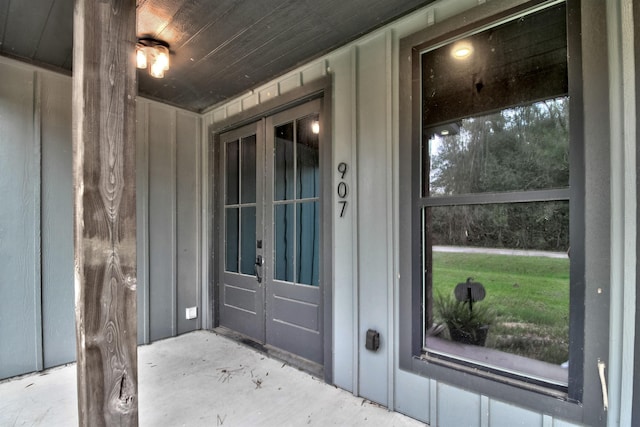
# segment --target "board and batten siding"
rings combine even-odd
[[[201,314],[200,293],[200,272],[201,258],[200,247],[201,159],[201,121],[198,115],[155,102],[138,99],[138,163],[138,208],[145,211],[144,218],[148,219],[146,226],[138,229],[138,284],[145,283],[144,289],[139,289],[138,300],[139,322],[139,340],[146,343],[202,328],[200,317],[188,321],[185,316],[186,307],[196,307]]]
[[[401,190],[398,180],[399,124],[398,110],[399,76],[399,39],[486,2],[475,0],[439,1],[325,56],[304,65],[244,95],[213,107],[204,113],[205,126],[232,119],[234,115],[329,74],[332,80],[332,185],[335,190],[340,181],[345,181],[349,189],[348,206],[345,215],[341,218],[334,190],[334,232],[332,285],[333,301],[333,380],[337,386],[435,426],[465,425],[473,427],[517,425],[541,427],[566,427],[576,425],[570,422],[459,388],[400,369],[398,363],[398,222],[398,195]],[[374,353],[364,349],[366,329],[376,329],[381,335],[381,348]],[[344,180],[336,170],[341,161],[350,165]]]
[[[75,361],[73,245],[71,78],[0,56],[0,193],[4,199],[0,206],[0,379],[40,370]],[[199,115],[144,99],[137,98],[137,140],[138,326],[138,342],[143,344],[200,328],[201,251],[200,246],[201,178],[201,119]],[[198,306],[198,319],[185,320],[185,308]],[[152,300],[155,304],[154,310],[149,307]]]
[[[32,71],[0,65],[0,180],[0,193],[2,197],[0,208],[0,368],[3,376],[10,376],[42,368],[43,363],[42,350],[42,323],[41,290],[39,281],[41,265],[40,254],[40,202],[41,148],[39,140],[40,120],[34,113],[40,98],[38,92],[39,84],[37,74]]]

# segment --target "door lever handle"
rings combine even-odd
[[[254,270],[256,277],[258,283],[262,283],[262,279],[261,272],[264,261],[263,257],[259,254],[256,259],[256,261],[254,265]]]

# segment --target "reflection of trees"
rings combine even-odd
[[[559,98],[504,110],[487,116],[463,119],[460,134],[442,137],[436,154],[431,159],[431,195],[455,195],[459,194],[567,188],[569,181],[568,98]],[[569,245],[568,227],[569,215],[567,202],[531,203],[481,205],[432,208],[432,236],[434,244],[445,244],[555,250],[566,250]]]

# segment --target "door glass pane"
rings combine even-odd
[[[296,148],[297,154],[297,198],[312,198],[318,196],[319,160],[319,126],[318,115],[316,114],[298,120],[296,124],[297,144]]]
[[[225,266],[226,271],[234,272],[238,272],[238,255],[239,233],[238,213],[239,209],[235,208],[227,208],[225,211],[225,235],[226,239],[225,246],[225,251],[226,255]]]
[[[274,248],[275,246],[274,260],[275,280],[294,282],[293,272],[294,273],[293,265],[294,231],[294,204],[281,204],[274,207]]]
[[[238,203],[239,182],[239,142],[237,140],[226,143],[226,201],[227,205]]]
[[[289,200],[293,199],[294,193],[294,150],[293,123],[288,123],[275,127],[275,136],[274,167],[274,200]]]
[[[256,207],[244,207],[240,209],[241,213],[241,247],[240,272],[244,274],[254,275],[254,266],[256,255]]]
[[[297,283],[318,286],[319,282],[319,217],[318,202],[297,203],[297,224],[296,237],[297,247],[296,249]]]
[[[241,152],[241,203],[256,203],[256,135],[252,135],[242,139]]]

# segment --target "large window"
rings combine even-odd
[[[590,425],[605,425],[607,417],[599,373],[609,358],[609,306],[612,254],[611,250],[610,129],[608,104],[607,39],[590,31],[606,25],[605,5],[597,2],[531,0],[527,2],[505,0],[478,7],[400,40],[400,60],[399,235],[399,367],[472,392],[556,417]]]
[[[568,387],[570,295],[570,187],[569,99],[568,95],[566,13],[564,3],[504,23],[421,53],[422,91],[422,142],[419,168],[414,179],[420,179],[420,193],[414,195],[414,215],[419,215],[420,231],[414,238],[419,239],[422,288],[425,310],[423,334],[424,357],[460,361],[561,390]]]

